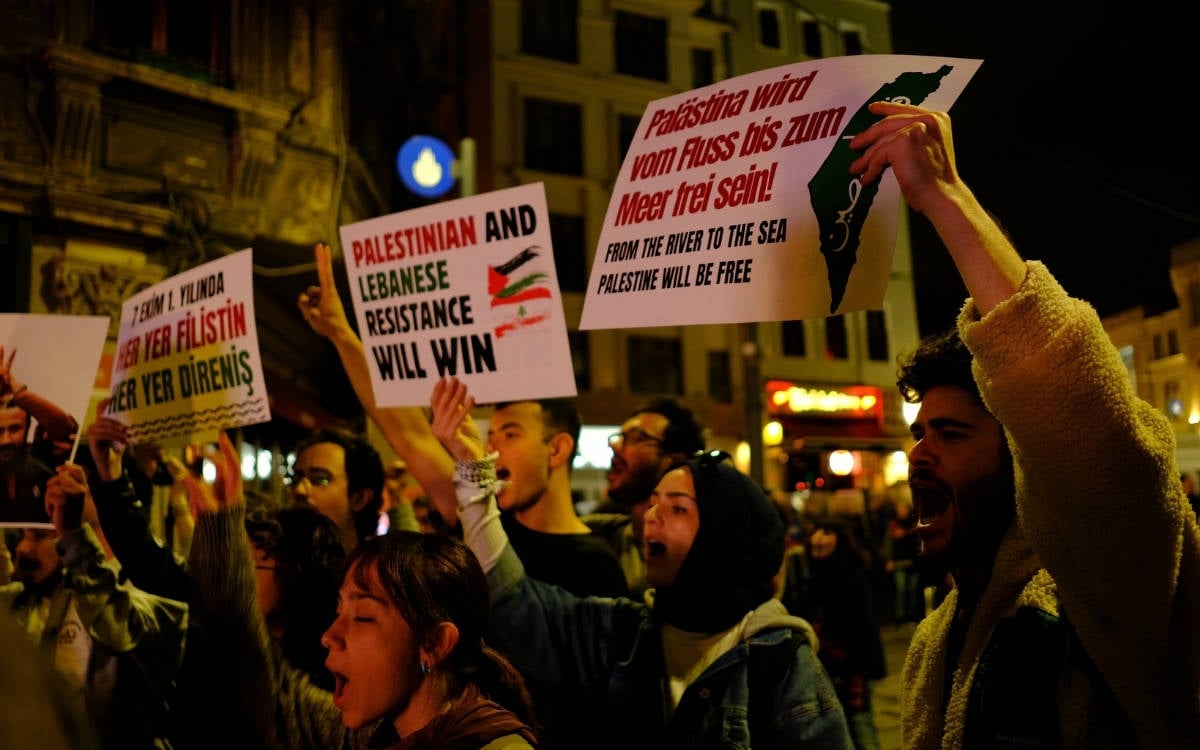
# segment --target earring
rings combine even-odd
[[[429,672],[429,665],[425,661],[421,661],[419,665],[419,672],[422,677],[427,676]]]

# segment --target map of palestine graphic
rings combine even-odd
[[[878,190],[879,181],[865,188],[857,176],[850,175],[849,166],[859,154],[848,146],[850,139],[882,118],[869,112],[867,108],[871,102],[883,100],[918,105],[941,85],[941,81],[953,68],[947,65],[932,73],[904,72],[893,81],[884,85],[868,98],[850,119],[827,157],[808,184],[811,204],[818,222],[820,237],[820,251],[825,260],[831,297],[830,314],[834,314],[843,299],[851,272],[856,263],[861,231]]]

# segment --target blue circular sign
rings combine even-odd
[[[414,193],[422,197],[435,198],[444,195],[453,187],[455,180],[452,173],[452,169],[455,159],[454,153],[446,143],[434,137],[425,135],[415,135],[406,140],[398,152],[396,164],[399,176],[406,187]]]

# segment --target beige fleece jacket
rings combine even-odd
[[[968,695],[976,666],[998,620],[1031,603],[1054,614],[1064,605],[1081,641],[1124,708],[1144,748],[1200,748],[1200,529],[1179,484],[1173,432],[1163,413],[1138,397],[1093,307],[1069,296],[1040,262],[1028,262],[1028,276],[1019,292],[982,318],[970,299],[959,314],[959,331],[975,357],[975,375],[987,406],[1005,427],[1015,461],[1018,523],[1001,544],[991,579],[970,626],[945,713],[942,717],[942,677],[947,637],[956,601],[955,592],[917,628],[903,669],[901,703],[904,748],[961,748]],[[1073,704],[1081,698],[1064,693],[1064,745],[1069,747],[1087,736],[1089,706]]]

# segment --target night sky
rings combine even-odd
[[[1189,5],[1152,1],[1118,6],[1074,3],[900,1],[892,3],[893,52],[978,58],[983,64],[951,110],[959,172],[1006,230],[1023,256],[1044,261],[1070,293],[1092,302],[1103,316],[1143,304],[1150,315],[1178,306],[1167,274],[1171,246],[1200,235],[1200,128],[1195,114],[1200,57],[1200,34]],[[923,334],[950,326],[966,293],[936,235],[922,217],[914,216],[912,237],[919,324]]]

